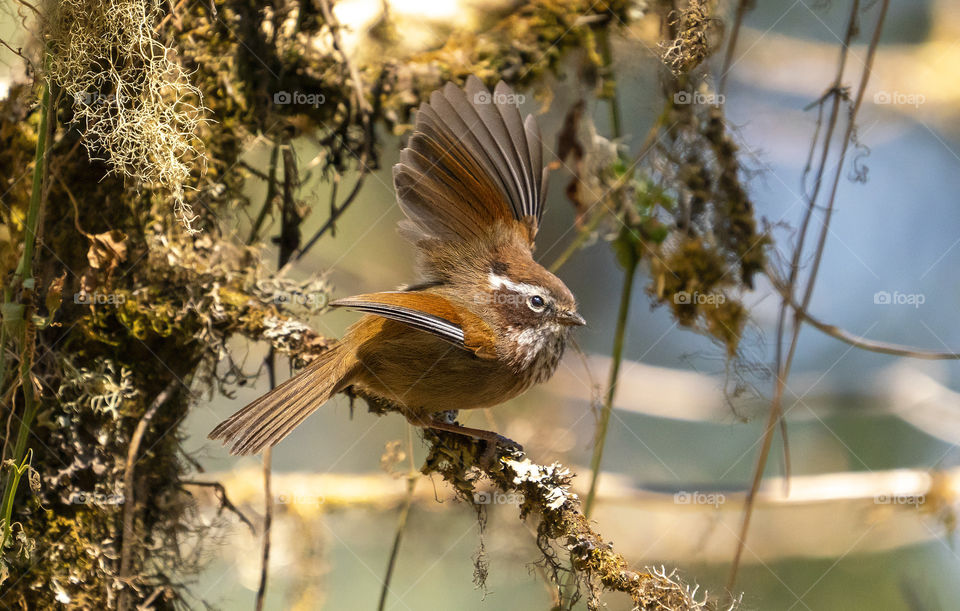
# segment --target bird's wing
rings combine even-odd
[[[545,174],[539,128],[532,114],[523,121],[517,106],[517,97],[502,80],[491,94],[475,76],[469,76],[463,90],[449,82],[442,90],[435,91],[417,111],[415,129],[393,170],[394,181],[399,203],[409,220],[403,226],[407,233],[417,238],[434,237],[448,242],[483,238],[494,225],[501,222],[516,224],[531,246],[541,218],[545,193]]]
[[[484,359],[496,358],[495,335],[490,326],[479,317],[460,305],[455,304],[443,296],[424,292],[381,292],[355,296],[333,301],[330,306],[348,308],[372,314],[404,323],[416,329],[435,335],[459,348],[467,350]]]

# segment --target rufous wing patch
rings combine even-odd
[[[465,349],[484,359],[492,359],[497,357],[495,337],[493,330],[484,320],[463,306],[455,303],[443,296],[426,292],[380,292],[349,297],[331,302],[331,306],[349,308],[405,323],[417,329],[437,336],[460,348]]]

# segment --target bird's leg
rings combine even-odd
[[[431,418],[433,422],[439,422],[456,425],[459,412],[459,410],[447,410],[445,411],[439,412],[432,414]]]
[[[496,432],[463,426],[455,422],[456,413],[454,410],[452,422],[448,412],[443,412],[438,415],[441,419],[419,417],[414,420],[414,424],[423,428],[446,431],[484,441],[486,445],[480,463],[487,465],[492,465],[496,454],[497,445],[505,446],[509,450],[523,451],[522,445]]]
[[[494,445],[499,444],[515,449],[522,450],[522,446],[518,443],[510,439],[495,432],[486,430],[467,427],[455,423],[439,422],[432,421],[425,425],[428,428],[447,431],[481,440]]]

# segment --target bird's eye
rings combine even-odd
[[[534,295],[529,298],[528,303],[531,308],[536,311],[539,311],[543,309],[545,305],[545,301],[543,297],[539,295]]]

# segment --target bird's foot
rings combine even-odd
[[[523,447],[519,443],[495,432],[463,426],[449,420],[449,412],[443,412],[443,417],[439,419],[427,419],[416,422],[420,426],[437,430],[441,430],[477,439],[484,442],[484,450],[480,457],[480,466],[485,469],[489,469],[495,465],[499,448],[508,453],[523,452]]]
[[[432,420],[438,422],[455,425],[457,425],[457,419],[459,414],[459,410],[448,410],[436,413],[432,416]]]

